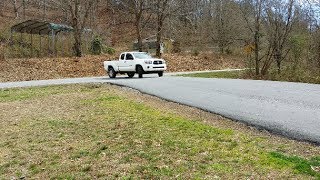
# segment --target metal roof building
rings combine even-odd
[[[54,33],[55,35],[62,31],[67,32],[73,31],[73,29],[72,27],[67,25],[61,24],[50,23],[45,21],[31,20],[27,20],[27,21],[17,24],[11,27],[11,32],[22,33],[33,34],[46,35]]]
[[[38,20],[28,20],[23,22],[22,22],[12,26],[11,29],[11,41],[13,38],[14,33],[20,33],[21,35],[21,41],[22,39],[22,35],[25,34],[30,34],[31,48],[31,57],[33,57],[33,53],[34,49],[33,44],[34,39],[33,35],[37,35],[38,38],[39,36],[39,42],[40,52],[43,48],[42,46],[42,42],[41,38],[44,36],[47,36],[48,42],[48,54],[52,53],[57,56],[57,46],[56,48],[58,34],[62,32],[73,32],[73,27],[63,24],[52,23],[50,22]],[[85,29],[82,31],[87,32],[92,32],[92,30],[90,29]],[[65,48],[62,48],[63,52]]]

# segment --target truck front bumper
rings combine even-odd
[[[148,72],[152,73],[150,72],[162,72],[167,70],[167,68],[166,64],[155,65],[153,64],[144,64],[143,67],[144,71],[148,73]]]

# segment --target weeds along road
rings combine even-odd
[[[87,78],[35,81],[7,83],[0,83],[0,88],[6,88],[53,85],[64,84],[89,83],[109,83],[122,86],[126,86],[140,91],[155,96],[171,101],[195,107],[261,128],[292,138],[314,142],[320,145],[320,85],[297,83],[245,80],[192,78],[167,76],[162,78],[158,78],[154,75],[150,75],[142,79],[135,78],[131,79],[125,78],[110,79],[105,77]]]

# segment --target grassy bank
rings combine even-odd
[[[283,72],[279,74],[275,71],[271,71],[268,75],[264,76],[261,76],[257,77],[254,73],[247,70],[242,70],[244,71],[230,71],[214,72],[198,73],[181,75],[179,76],[188,77],[211,78],[218,78],[239,79],[246,79],[265,80],[278,81],[297,82],[319,84],[320,84],[320,76],[316,74],[309,74],[309,72],[294,72],[289,70],[283,71]]]
[[[236,178],[241,179],[290,179],[320,179],[320,174],[318,170],[320,164],[320,148],[311,144],[298,142],[281,138],[275,138],[271,135],[259,135],[250,130],[243,131],[229,125],[215,126],[201,120],[200,112],[195,117],[187,108],[185,113],[166,107],[176,107],[172,103],[146,98],[141,95],[119,87],[99,85],[72,86],[59,86],[39,88],[0,90],[0,179],[16,178],[53,179],[93,179],[97,178],[106,179],[114,178],[127,179],[133,178],[156,179],[188,179],[192,178],[207,179],[219,178],[224,179]],[[208,121],[217,122],[216,116],[209,117]]]
[[[245,72],[246,71],[221,71],[219,72],[210,72],[200,73],[186,74],[180,75],[178,76],[188,77],[192,77],[209,78],[222,78],[237,79],[241,79],[243,76]]]

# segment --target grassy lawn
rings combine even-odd
[[[224,125],[227,120],[220,120],[214,114],[204,118],[205,113],[160,100],[121,88],[108,85],[74,85],[70,86],[58,86],[39,88],[0,90],[0,179],[18,178],[37,179],[164,179],[302,179],[320,179],[320,147],[310,144],[287,139],[260,132],[247,127],[239,127],[231,121]]]
[[[202,73],[186,74],[181,75],[179,76],[188,77],[192,77],[209,78],[221,78],[238,79],[243,77],[244,71],[222,71],[220,72],[210,72]]]

